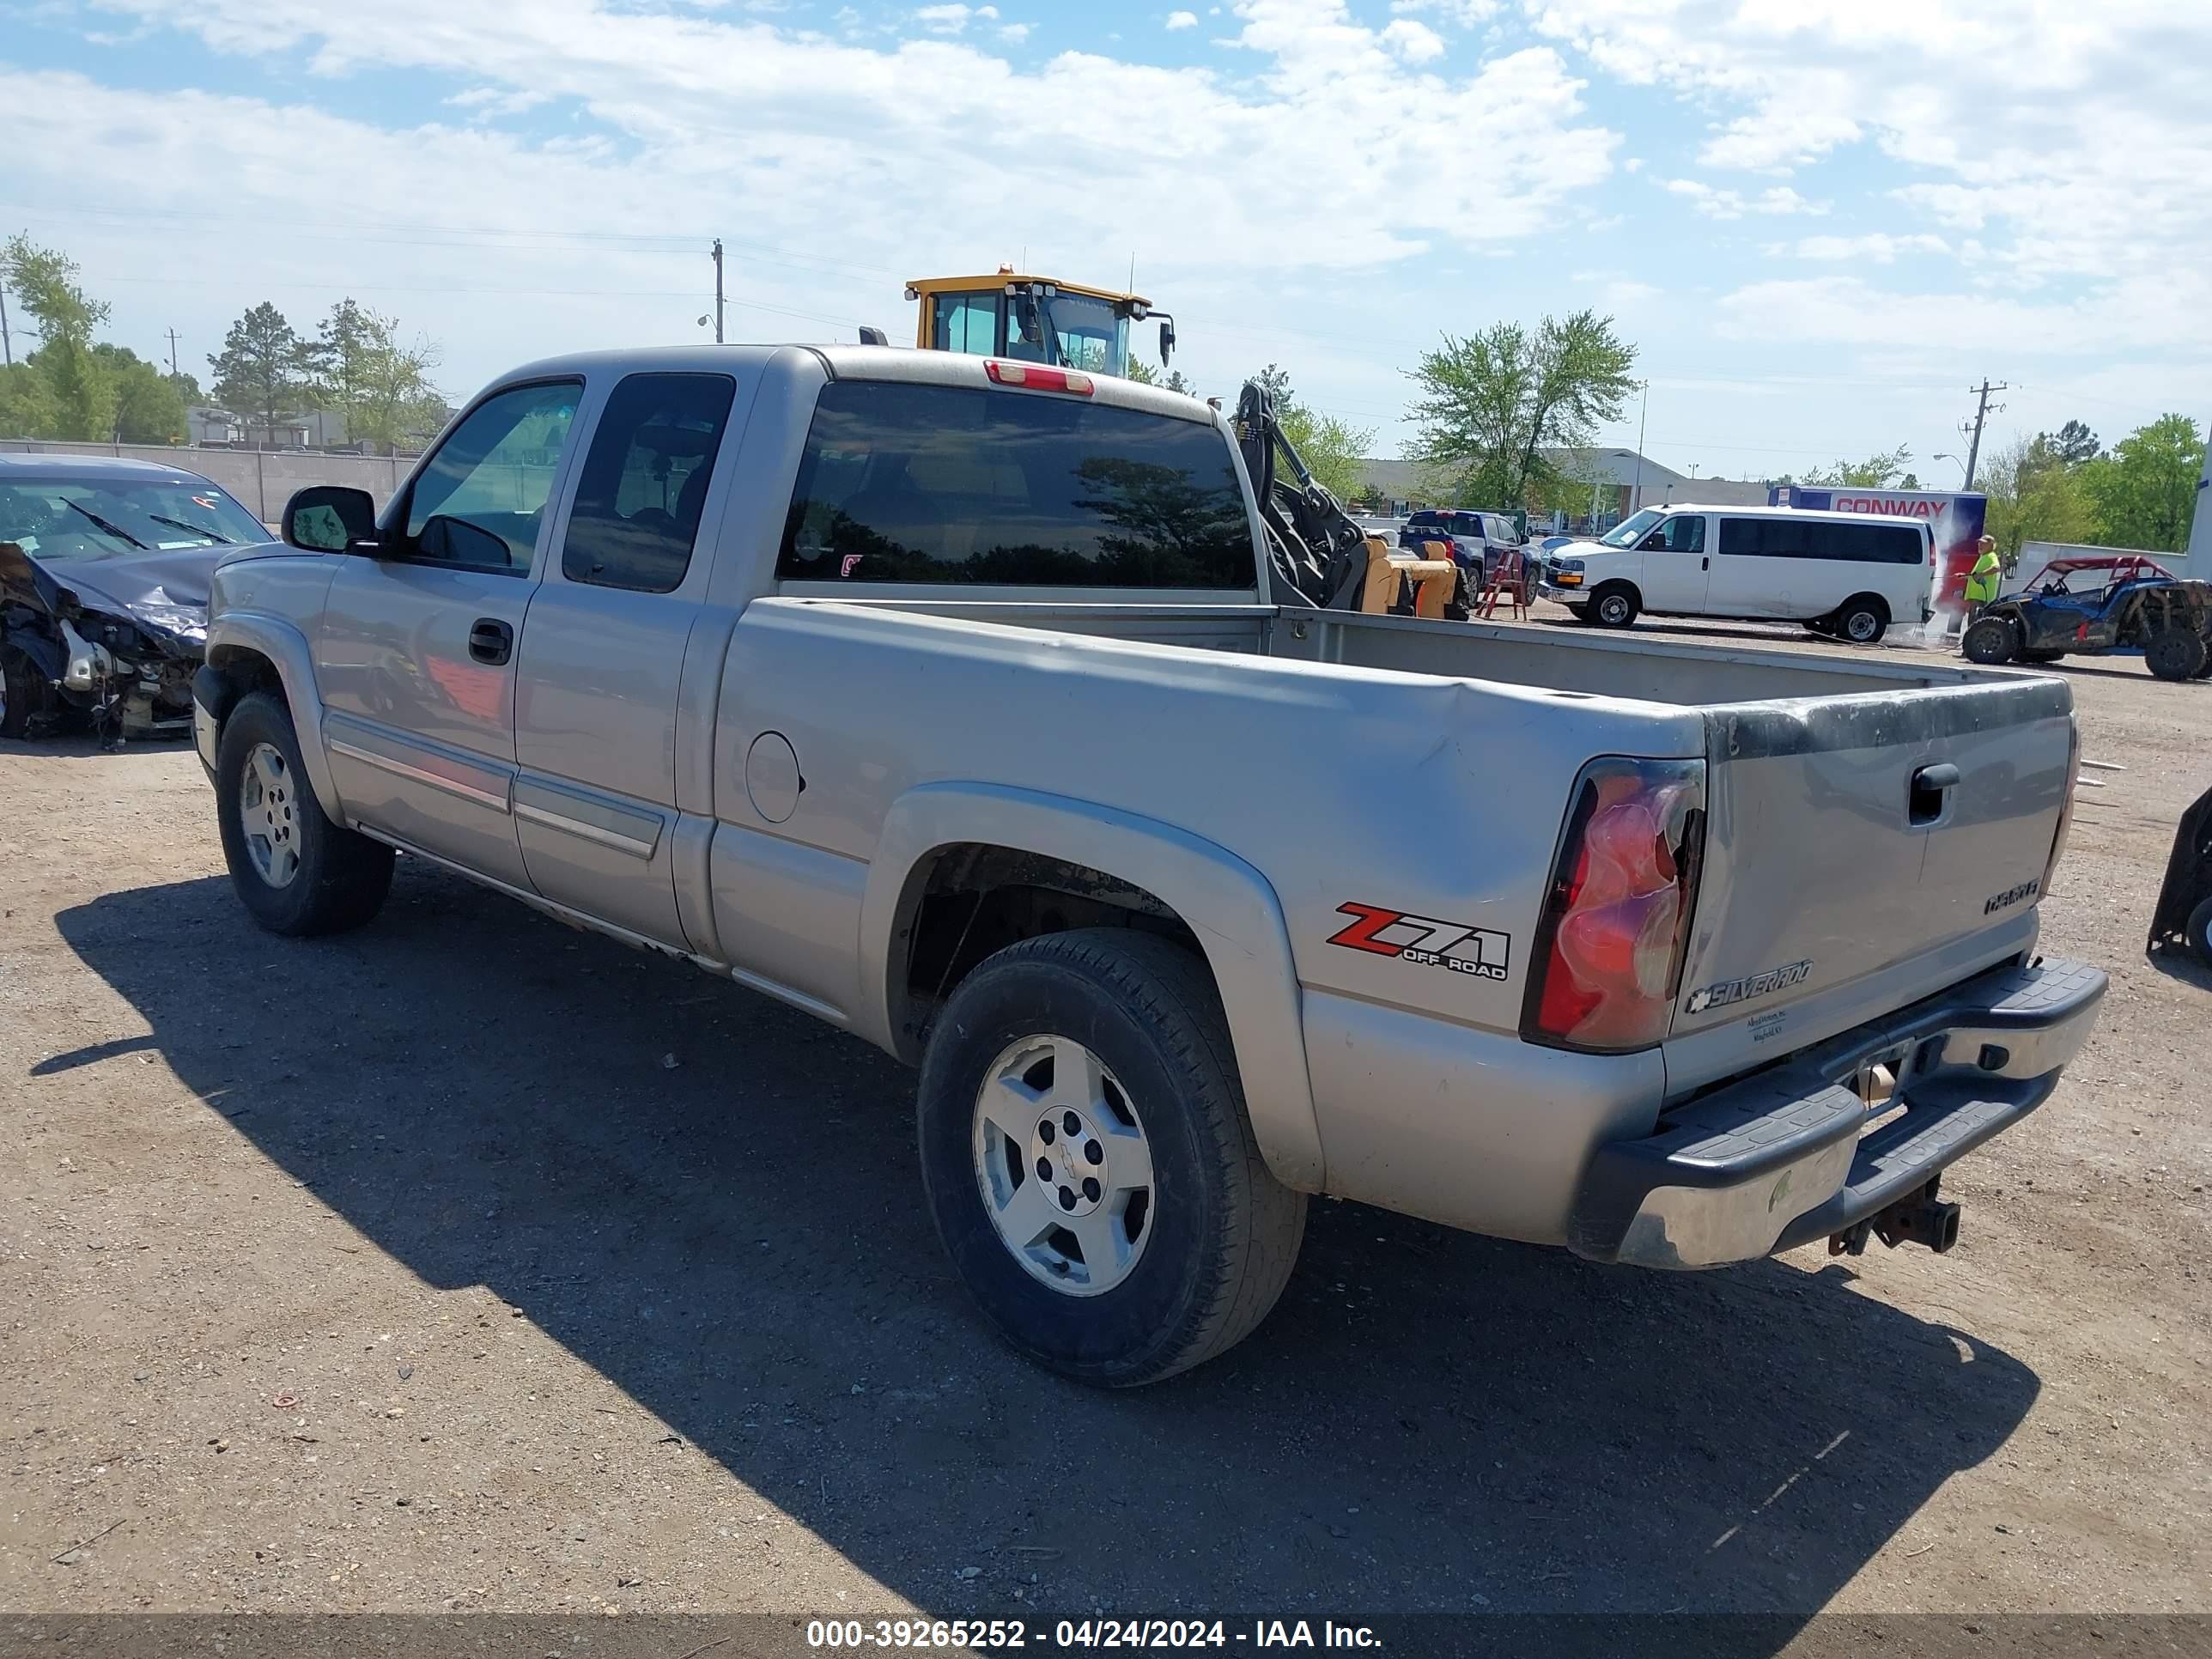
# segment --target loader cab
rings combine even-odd
[[[994,276],[915,279],[908,283],[905,296],[918,302],[916,348],[1036,362],[1122,377],[1128,374],[1131,325],[1156,315],[1145,297],[1018,274],[1004,267]],[[1159,313],[1163,362],[1174,342],[1172,319]]]

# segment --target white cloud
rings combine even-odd
[[[1027,22],[1016,22],[1001,25],[996,31],[998,37],[1010,43],[1018,45],[1025,41],[1035,26]]]
[[[720,11],[640,9],[623,0],[562,0],[501,10],[420,0],[335,9],[314,0],[120,0],[138,21],[195,35],[219,54],[248,54],[257,97],[173,89],[150,113],[142,94],[76,75],[0,70],[0,106],[41,143],[10,154],[9,191],[26,202],[97,204],[107,230],[62,220],[28,222],[79,255],[97,292],[154,305],[154,289],[131,286],[176,243],[176,178],[223,180],[198,231],[227,236],[224,257],[194,260],[158,302],[180,314],[130,325],[208,336],[264,293],[304,323],[350,289],[445,341],[456,388],[560,346],[693,337],[708,236],[727,239],[736,337],[848,337],[857,322],[899,325],[903,278],[1024,257],[1042,268],[1109,281],[1129,268],[1182,317],[1187,362],[1199,371],[1218,352],[1221,389],[1231,391],[1260,328],[1313,329],[1311,355],[1335,350],[1399,395],[1390,364],[1314,323],[1313,301],[1253,301],[1253,270],[1322,285],[1402,262],[1418,287],[1436,253],[1504,248],[1573,218],[1611,172],[1619,136],[1582,113],[1577,81],[1550,47],[1530,48],[1454,72],[1428,65],[1419,100],[1405,98],[1405,60],[1336,0],[1250,0],[1222,23],[1243,59],[1236,76],[1064,51],[1032,65],[1012,58],[973,5],[959,33],[907,23],[916,38],[871,44]],[[368,76],[394,74],[465,101],[439,120],[394,130]],[[550,99],[563,113],[528,131],[473,118],[517,94]],[[1346,234],[1343,203],[1390,204],[1380,224]],[[994,189],[947,194],[943,181],[981,168]],[[385,258],[362,257],[371,226],[398,227]],[[1064,201],[1074,185],[1080,210],[1036,217],[1020,204]]]
[[[955,3],[927,5],[918,9],[913,15],[914,20],[927,31],[941,34],[957,34],[964,31],[972,20],[994,20],[999,15],[994,6],[971,7],[966,4]]]
[[[1720,220],[1737,220],[1749,214],[1776,216],[1825,214],[1829,204],[1810,201],[1789,186],[1773,186],[1750,196],[1735,189],[1717,187],[1697,179],[1674,179],[1665,181],[1664,187],[1668,192],[1686,198],[1700,215]]]
[[[1723,338],[1842,343],[1877,350],[2021,353],[2099,359],[2115,351],[2186,352],[2203,358],[2201,319],[2212,302],[2212,279],[2201,271],[2174,272],[2170,279],[2134,278],[2079,298],[2039,301],[2014,298],[1886,291],[1856,275],[1756,283],[1741,287],[1720,301],[1717,331]]]
[[[1859,235],[1814,235],[1799,239],[1794,245],[1781,244],[1767,250],[1771,252],[1790,252],[1799,259],[1835,263],[1893,264],[1901,255],[1915,253],[1949,253],[1950,245],[1941,236],[1925,234],[1895,235],[1887,233],[1871,233]]]
[[[1394,14],[1402,15],[1424,13],[1434,14],[1447,23],[1458,27],[1468,28],[1492,19],[1499,9],[1498,0],[1392,0],[1391,9]]]
[[[1436,32],[1419,21],[1401,18],[1391,22],[1382,30],[1379,37],[1384,45],[1409,63],[1417,64],[1429,62],[1443,54],[1446,49],[1444,41]]]
[[[1199,21],[1195,13],[1189,10],[1177,10],[1170,13],[1165,21],[1164,27],[1171,31],[1196,27]]]
[[[1533,25],[1623,81],[1668,88],[1716,118],[1698,159],[1706,167],[1786,172],[1858,149],[1919,175],[1896,192],[1906,216],[1953,228],[1987,231],[1990,258],[2033,274],[2109,278],[2163,264],[2212,264],[2212,7],[2201,0],[2105,0],[2093,7],[2055,8],[2039,0],[1976,0],[1971,4],[1883,0],[1529,0]]]

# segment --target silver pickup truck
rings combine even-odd
[[[1310,1194],[1328,1194],[1612,1262],[1711,1268],[1814,1242],[1950,1244],[1958,1211],[1937,1194],[1944,1167],[2041,1104],[2093,1024],[2103,975],[2036,957],[2037,904],[2064,845],[2076,746],[2068,686],[2048,676],[1662,645],[1565,631],[1323,611],[1284,591],[1236,433],[1207,405],[1140,385],[1020,363],[861,346],[626,351],[537,362],[493,384],[455,421],[378,517],[360,491],[304,489],[287,510],[285,543],[233,553],[217,571],[195,720],[236,891],[263,927],[306,935],[367,922],[404,851],[582,926],[691,960],[918,1064],[921,1188],[954,1264],[988,1319],[1023,1353],[1086,1382],[1142,1383],[1220,1353],[1259,1324],[1291,1274]]]

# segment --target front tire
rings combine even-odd
[[[1590,619],[1599,625],[1624,629],[1632,625],[1640,610],[1639,598],[1635,590],[1624,582],[1602,586],[1593,593],[1589,606]]]
[[[1884,635],[1890,619],[1887,606],[1878,597],[1861,594],[1845,601],[1834,615],[1834,631],[1838,637],[1854,644],[1872,644],[1879,642]]]
[[[2010,661],[2021,648],[2017,630],[2009,619],[2003,617],[1988,617],[1978,620],[1966,629],[1960,646],[1966,659],[1981,665],[2000,665]]]
[[[2200,962],[2208,967],[2212,967],[2212,896],[2207,896],[2193,908],[2185,925],[2187,943]]]
[[[29,655],[18,648],[9,647],[0,651],[0,738],[19,739],[27,736],[33,721],[46,712],[47,700],[46,686]]]
[[[917,1116],[925,1198],[954,1267],[997,1332],[1018,1352],[1069,1379],[1102,1387],[1157,1382],[1228,1350],[1260,1324],[1288,1281],[1303,1231],[1306,1198],[1276,1182],[1259,1154],[1246,1112],[1225,1018],[1203,962],[1170,941],[1127,929],[1085,929],[1024,940],[990,957],[960,984],[938,1020],[924,1060]]]
[[[330,819],[313,794],[289,709],[273,695],[259,691],[240,700],[224,723],[218,744],[216,784],[220,833],[229,872],[240,900],[260,927],[281,935],[307,936],[344,931],[364,924],[379,911],[392,884],[393,850]]]

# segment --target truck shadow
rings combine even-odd
[[[1778,1648],[1910,1522],[1948,1477],[1993,1455],[2022,1420],[2039,1384],[2017,1359],[1858,1291],[1848,1267],[1772,1262],[1713,1276],[1638,1275],[1337,1203],[1316,1204],[1301,1267],[1272,1320],[1231,1356],[1152,1390],[1108,1395],[1064,1384],[1007,1356],[973,1316],[918,1201],[908,1073],[854,1039],[693,969],[571,932],[442,873],[405,861],[380,921],[343,939],[289,943],[256,932],[220,877],[109,894],[56,919],[76,954],[142,1013],[174,1073],[281,1169],[434,1289],[486,1286],[742,1481],[889,1588],[947,1616],[1042,1609],[1310,1616],[1453,1611],[1757,1613],[1736,1652]],[[112,1042],[40,1063],[54,1073],[116,1050]]]

